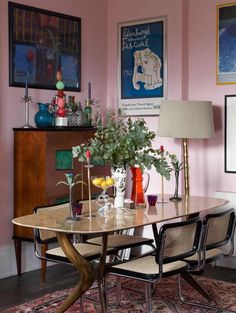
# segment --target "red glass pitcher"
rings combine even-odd
[[[131,200],[135,202],[133,203],[137,203],[141,204],[145,203],[144,194],[146,191],[148,187],[150,179],[150,175],[149,174],[145,172],[143,173],[141,169],[138,167],[131,167],[131,171],[133,176],[132,178],[133,182],[131,197]],[[143,186],[143,176],[144,174],[147,175],[147,178],[145,186]]]

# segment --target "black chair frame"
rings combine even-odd
[[[177,261],[181,261],[184,257],[194,255],[197,251],[199,243],[201,233],[202,223],[199,217],[188,220],[169,224],[165,224],[161,227],[160,232],[154,231],[154,235],[157,245],[155,253],[151,253],[148,257],[154,257],[156,263],[159,270],[157,273],[150,273],[146,274],[140,271],[132,271],[132,261],[122,262],[123,263],[130,263],[131,268],[126,269],[113,266],[107,268],[107,274],[114,274],[120,277],[127,277],[136,279],[145,282],[145,295],[147,307],[147,312],[152,312],[151,303],[151,299],[153,287],[153,284],[157,282],[163,278],[178,274],[182,276],[189,284],[195,288],[205,297],[209,299],[208,294],[204,292],[204,291],[191,276],[188,272],[187,274],[188,264],[185,262],[182,263],[181,268],[171,270],[168,272],[164,272],[163,267],[166,264],[171,263]],[[192,247],[186,253],[182,253],[171,256],[165,256],[165,248],[166,232],[168,229],[177,228],[183,227],[192,224],[196,224],[196,228],[193,241]],[[121,287],[121,282],[119,278],[117,283],[119,291],[117,293],[117,303],[121,302],[120,301]],[[148,256],[140,257],[135,260],[144,259]],[[123,287],[127,289],[127,286]],[[121,263],[118,262],[116,265]],[[155,231],[155,225],[154,228]]]
[[[186,260],[189,264],[189,271],[194,273],[200,271],[205,268],[204,267],[206,263],[211,263],[216,261],[224,257],[230,256],[234,251],[234,235],[236,223],[236,217],[235,212],[233,208],[226,210],[216,213],[207,214],[203,220],[203,224],[201,240],[199,244],[198,252],[198,261],[193,262]],[[225,217],[223,216],[229,215],[229,220],[226,235],[225,233],[225,238],[221,240],[217,240],[213,243],[207,245],[207,237],[209,230],[209,222],[211,219]],[[219,307],[211,296],[209,300],[213,304],[207,304],[199,303],[192,301],[188,300],[183,296],[182,291],[181,284],[181,280],[179,277],[179,297],[183,303],[200,307],[207,309],[217,310],[217,312],[221,312],[236,313],[236,311],[224,309]],[[221,248],[229,244],[229,249],[228,253],[224,253],[222,249],[222,254],[214,257],[206,258],[206,251],[213,249]]]

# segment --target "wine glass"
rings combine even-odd
[[[109,201],[109,196],[107,193],[107,189],[113,187],[115,183],[114,179],[110,176],[92,176],[91,179],[92,184],[98,188],[102,189],[102,193],[98,196],[96,202],[97,200],[98,205],[100,206],[99,213],[103,215],[107,215],[112,213],[114,208],[113,204]]]

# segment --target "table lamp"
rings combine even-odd
[[[161,104],[158,126],[157,136],[164,137],[181,138],[183,146],[183,157],[184,177],[184,181],[185,195],[188,196],[190,187],[189,186],[189,174],[188,151],[188,139],[194,138],[195,139],[201,139],[212,138],[214,134],[213,110],[211,101],[188,101],[168,100],[164,100]]]

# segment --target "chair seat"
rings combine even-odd
[[[148,256],[142,257],[137,259],[116,265],[113,265],[109,272],[114,272],[118,273],[119,272],[122,276],[122,272],[133,272],[137,274],[138,273],[141,275],[159,275],[159,267],[155,260],[155,256],[150,255]],[[179,270],[186,267],[187,263],[183,261],[174,261],[176,262],[166,263],[168,264],[163,264],[163,273],[173,272],[174,271]]]
[[[153,241],[153,239],[137,236],[128,235],[124,234],[119,234],[117,235],[112,235],[108,236],[108,247],[120,249],[123,248],[121,249],[129,248],[142,245],[152,245]],[[87,240],[88,243],[96,245],[102,245],[102,237],[97,237],[95,238],[94,238]]]
[[[78,244],[74,244],[75,249],[79,252],[79,254],[89,260],[90,259],[95,259],[100,257],[102,253],[102,248],[101,246],[85,243],[76,243]],[[46,251],[46,257],[50,257],[50,259],[52,258],[55,260],[62,261],[66,261],[67,257],[66,256],[61,248],[62,247],[55,247],[57,248],[50,249]],[[109,248],[108,246],[107,251],[108,255],[109,254],[117,252],[117,250],[113,248]],[[70,262],[69,259],[68,262]]]
[[[191,278],[187,277],[188,263],[182,260],[185,258],[196,253],[201,233],[202,223],[199,218],[195,218],[173,223],[163,224],[158,233],[157,228],[153,224],[153,234],[155,239],[156,245],[155,251],[147,255],[136,258],[126,262],[114,264],[110,266],[108,265],[106,269],[106,274],[112,274],[115,276],[121,276],[134,279],[139,280],[144,282],[145,297],[146,305],[145,312],[150,313],[156,311],[152,309],[152,295],[154,283],[161,280],[162,278],[178,274],[185,277],[185,279],[192,282]],[[119,305],[121,298],[121,293],[122,283],[120,279],[117,280],[116,301]],[[171,253],[170,256],[166,248],[170,242],[174,242],[176,247],[175,254]],[[189,239],[183,244],[182,236],[176,236],[177,229],[179,234],[183,234]],[[142,290],[136,290],[139,292]]]
[[[215,248],[216,249],[207,250],[206,253],[206,261],[210,260],[214,260],[216,257],[217,259],[222,255],[223,257],[223,251],[221,249]],[[192,256],[185,259],[187,261],[196,261],[197,263],[198,259],[198,255],[197,253]]]

